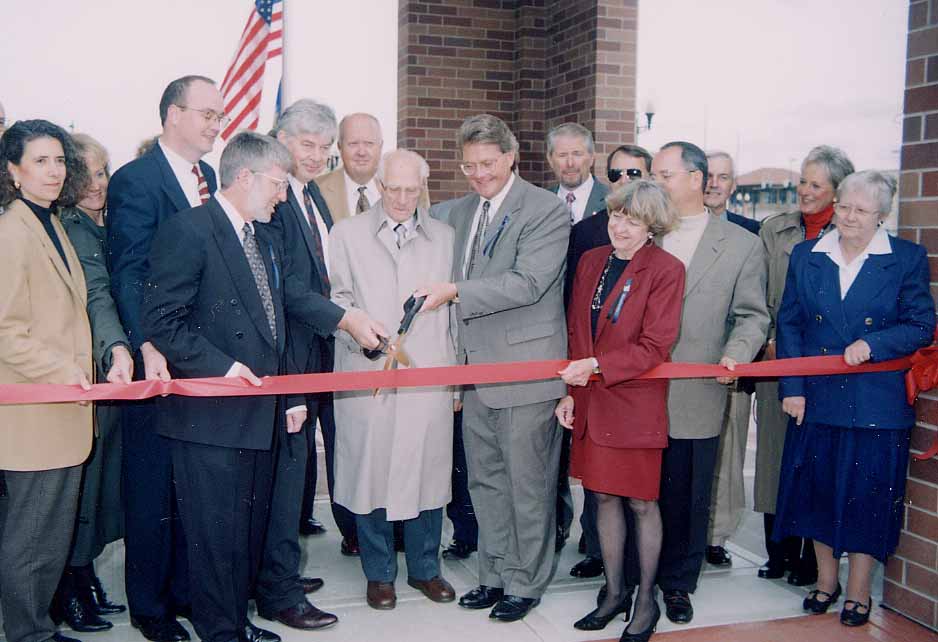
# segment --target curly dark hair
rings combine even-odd
[[[65,154],[66,176],[63,187],[58,198],[55,202],[55,206],[71,206],[77,204],[91,180],[85,163],[70,135],[62,128],[46,120],[36,119],[18,121],[5,131],[0,139],[0,206],[4,207],[20,196],[19,191],[15,188],[13,179],[7,167],[8,163],[18,165],[22,162],[23,154],[28,143],[39,138],[52,138],[59,141]]]

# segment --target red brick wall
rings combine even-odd
[[[553,179],[545,158],[545,135],[553,125],[573,120],[594,131],[598,150],[597,175],[605,175],[605,155],[617,145],[634,140],[635,69],[637,0],[401,0],[399,15],[399,96],[398,145],[421,152],[431,165],[430,189],[433,202],[463,194],[468,186],[458,169],[459,151],[455,149],[455,133],[464,117],[486,111],[507,120],[519,141],[521,175],[535,184],[548,185]]]
[[[900,183],[899,236],[924,244],[928,250],[932,267],[932,290],[938,299],[938,192],[938,0],[918,0],[910,3]],[[909,468],[905,525],[896,554],[887,565],[883,599],[886,605],[932,628],[938,629],[938,458],[925,461],[912,461]],[[922,395],[917,403],[917,425],[912,434],[912,450],[917,453],[926,450],[938,432],[938,391]]]

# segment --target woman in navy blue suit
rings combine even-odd
[[[871,607],[870,588],[874,560],[884,561],[895,550],[901,528],[910,432],[915,420],[913,408],[906,402],[903,372],[781,378],[779,389],[784,411],[791,416],[784,449],[774,539],[793,535],[813,538],[819,566],[817,588],[803,601],[805,611],[824,613],[842,594],[838,574],[840,555],[848,553],[849,573],[841,622],[852,627],[867,623]],[[888,236],[881,225],[891,208],[896,186],[895,179],[874,170],[850,174],[838,187],[835,209],[836,231],[794,247],[777,325],[778,358],[841,354],[849,366],[903,357],[930,343],[936,324],[935,305],[929,290],[929,268],[924,247]]]

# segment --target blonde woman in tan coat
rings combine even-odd
[[[50,383],[89,386],[92,370],[92,339],[86,309],[86,286],[81,264],[58,218],[57,207],[76,203],[88,179],[87,171],[66,131],[42,119],[16,122],[0,140],[0,269],[0,383]],[[76,514],[82,464],[89,455],[92,439],[92,406],[61,403],[0,406],[0,470],[6,490],[5,508],[0,515],[0,605],[4,614],[4,632],[8,642],[44,640],[70,641],[56,632],[48,609],[66,562]]]

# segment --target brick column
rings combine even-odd
[[[922,244],[928,249],[932,271],[932,294],[938,295],[938,202],[938,0],[910,2],[900,183],[899,236]],[[909,466],[905,523],[897,552],[887,565],[884,588],[884,604],[933,629],[938,629],[938,458],[927,461],[912,461]],[[912,435],[912,452],[920,452],[929,447],[938,432],[938,390],[921,395],[916,405],[917,423]]]
[[[399,98],[398,145],[423,153],[431,166],[430,189],[432,201],[444,200],[466,192],[467,184],[457,168],[459,151],[455,149],[455,134],[462,119],[484,111],[505,119],[518,137],[521,155],[520,172],[525,179],[543,186],[552,181],[546,162],[544,136],[551,127],[564,121],[576,121],[593,131],[597,141],[597,177],[605,176],[605,155],[619,144],[634,141],[635,74],[637,0],[410,0],[400,0],[399,23]]]

